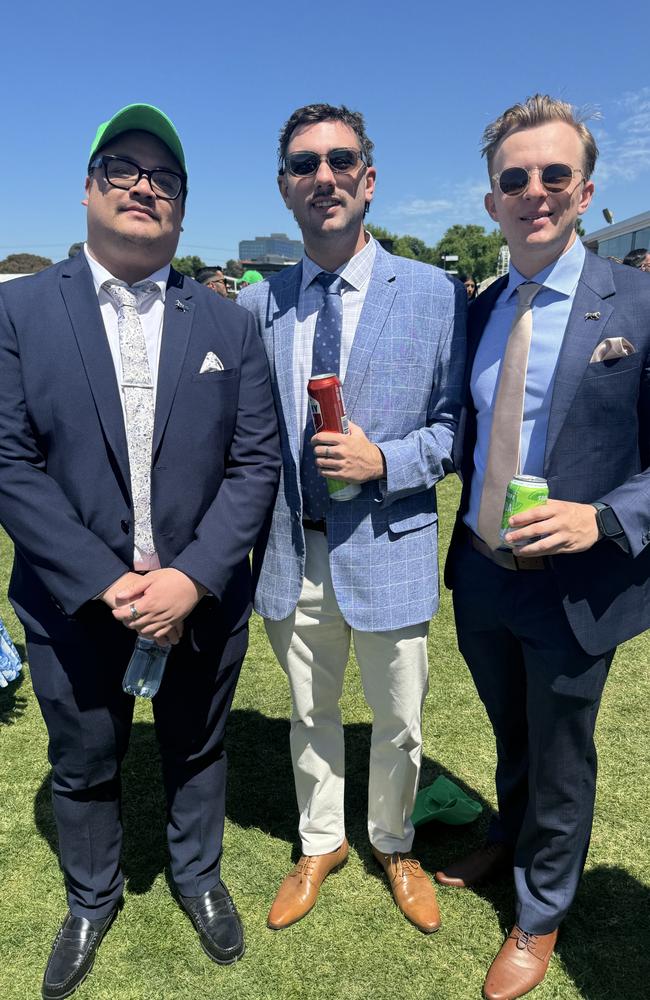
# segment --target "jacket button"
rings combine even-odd
[[[126,534],[128,534],[130,529],[130,522],[126,519],[122,519],[120,523],[121,525],[122,531]]]

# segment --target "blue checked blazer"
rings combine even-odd
[[[628,555],[613,541],[601,540],[585,552],[551,557],[551,566],[567,618],[576,639],[588,653],[598,655],[650,627],[650,276],[634,268],[619,265],[587,252],[556,368],[545,450],[544,471],[552,498],[583,503],[598,501],[611,505],[624,529],[631,550]],[[465,533],[461,520],[468,506],[476,432],[476,415],[467,383],[466,401],[456,442],[457,460],[464,484],[460,508],[445,571],[446,585],[453,587],[456,549]],[[508,278],[494,282],[473,304],[469,312],[467,382],[479,342],[492,309]],[[634,346],[634,354],[598,362],[590,360],[597,345],[606,338],[624,337]],[[525,588],[527,573],[521,573],[521,585]]]
[[[364,484],[357,499],[329,504],[327,531],[333,585],[341,612],[350,626],[363,631],[391,630],[429,620],[438,607],[436,482],[452,469],[452,445],[461,403],[465,361],[466,292],[438,268],[390,255],[379,246],[342,386],[347,413],[384,452],[388,478]],[[305,552],[300,485],[300,448],[303,429],[297,426],[292,373],[295,320],[303,265],[298,264],[242,291],[239,302],[254,314],[268,355],[280,430],[283,465],[279,489],[265,541],[255,552],[254,571],[258,576],[254,606],[262,616],[279,621],[291,614],[299,599],[304,571]]]

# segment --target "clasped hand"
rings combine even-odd
[[[164,568],[141,575],[128,572],[104,592],[102,598],[112,609],[114,617],[127,627],[163,645],[168,643],[174,645],[178,643],[183,633],[183,621],[207,591],[204,587],[180,571],[172,568]],[[131,607],[136,607],[137,617],[133,617]]]
[[[357,425],[349,421],[349,434],[341,434],[322,430],[311,438],[311,444],[314,448],[317,468],[324,477],[338,479],[354,483],[361,483],[385,476],[385,463],[383,454],[378,446],[369,441],[362,429]]]
[[[595,509],[593,505],[549,499],[546,503],[510,517],[510,529],[504,538],[508,543],[514,545],[518,556],[545,556],[586,551],[598,541],[599,535]],[[539,539],[532,543],[529,539]]]

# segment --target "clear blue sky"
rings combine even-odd
[[[196,253],[212,264],[238,255],[238,240],[277,231],[300,238],[295,222],[280,200],[275,183],[277,133],[294,108],[313,101],[344,103],[363,112],[376,147],[378,186],[369,221],[434,243],[453,222],[492,225],[481,204],[487,177],[477,149],[483,127],[507,106],[537,90],[600,108],[602,119],[592,124],[601,148],[594,201],[584,220],[587,232],[604,226],[601,210],[607,205],[619,220],[650,208],[650,86],[648,52],[650,15],[643,5],[525,3],[367,1],[328,3],[261,2],[197,4],[158,0],[136,4],[61,2],[49,5],[19,0],[5,6],[2,18],[2,124],[0,257],[23,250],[61,259],[71,243],[84,237],[83,183],[89,146],[98,123],[129,102],[144,101],[159,105],[176,123],[186,150],[191,188],[179,254]]]

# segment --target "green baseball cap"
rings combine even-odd
[[[249,284],[253,284],[264,280],[263,275],[259,272],[255,270],[247,270],[241,277],[240,281],[244,281]]]
[[[151,105],[139,103],[129,105],[121,109],[108,120],[99,125],[90,150],[89,163],[93,159],[97,152],[112,139],[121,133],[132,130],[138,130],[151,133],[159,139],[167,146],[179,163],[185,173],[187,173],[183,148],[178,134],[174,125],[164,112]]]

